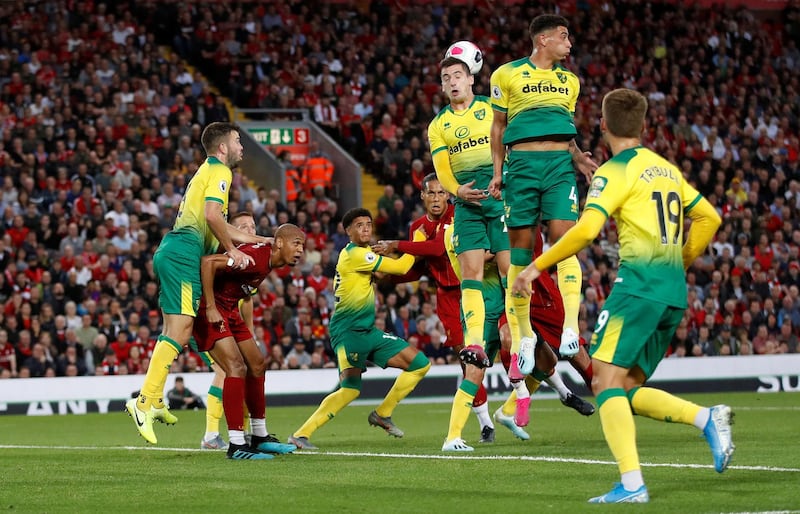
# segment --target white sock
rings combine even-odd
[[[494,426],[490,415],[488,406],[488,402],[487,402],[478,407],[471,408],[478,418],[481,428],[486,427],[494,428]]]
[[[640,469],[635,470],[631,471],[621,474],[621,480],[623,487],[628,491],[635,491],[644,485],[642,474]]]
[[[239,445],[245,445],[244,432],[240,430],[229,430],[229,434],[230,444]]]
[[[566,386],[563,381],[558,372],[556,371],[545,380],[552,388],[556,390],[562,400],[564,400],[568,397],[571,392]]]
[[[209,442],[216,438],[218,435],[219,437],[219,432],[206,432],[204,438],[205,441]]]
[[[253,435],[260,437],[265,437],[268,433],[266,429],[266,423],[264,418],[259,419],[251,418],[251,428]]]
[[[514,388],[517,394],[517,399],[524,399],[530,397],[530,393],[526,385],[524,380],[521,380],[517,382],[512,382],[511,384]]]
[[[693,422],[694,426],[703,431],[710,417],[710,408],[702,408],[698,413],[695,418]]]

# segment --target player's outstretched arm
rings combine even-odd
[[[405,254],[396,259],[387,257],[383,257],[378,265],[373,271],[395,275],[404,275],[411,269],[415,262],[415,257],[409,254]]]
[[[559,241],[530,264],[518,275],[512,286],[512,293],[520,295],[531,296],[531,282],[540,276],[541,271],[549,268],[561,261],[577,253],[589,244],[596,238],[606,221],[606,215],[594,208],[587,208],[581,216],[576,225],[569,229]]]
[[[257,244],[273,244],[275,238],[256,235],[252,235],[242,231],[228,223],[226,229],[229,236],[234,243],[240,244],[244,243]]]
[[[694,261],[707,247],[713,238],[721,223],[721,219],[715,208],[705,198],[701,197],[686,213],[692,220],[692,222],[687,239],[682,251],[684,268],[688,268]]]

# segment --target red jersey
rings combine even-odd
[[[419,218],[412,223],[409,232],[409,238],[413,239],[414,232],[421,227],[425,230],[428,240],[419,242],[407,241],[401,241],[398,245],[398,251],[412,255],[424,257],[430,274],[438,287],[446,288],[459,286],[460,282],[450,263],[444,244],[444,234],[446,227],[453,223],[454,207],[451,203],[444,214],[437,220],[430,219],[427,215]]]
[[[242,244],[236,248],[254,259],[255,263],[242,270],[237,268],[225,267],[217,272],[214,282],[215,300],[219,311],[237,311],[239,300],[249,297],[253,288],[257,288],[271,271],[270,262],[272,246],[260,242],[259,244]],[[201,306],[206,303],[202,299]]]

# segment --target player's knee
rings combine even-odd
[[[349,390],[344,392],[351,395],[355,393],[355,397],[359,396],[362,385],[362,381],[361,376],[346,376],[341,379],[340,385],[343,390],[345,389]]]
[[[227,363],[226,370],[226,375],[230,377],[237,377],[244,378],[247,374],[247,367],[243,360],[233,360]]]
[[[421,372],[423,375],[426,374],[431,365],[429,359],[422,352],[418,352],[412,360],[406,369],[406,371],[413,372]]]
[[[255,377],[259,377],[264,375],[267,367],[267,363],[266,359],[260,359],[259,361],[254,363],[250,364],[250,374]]]

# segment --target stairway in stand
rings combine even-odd
[[[378,183],[375,177],[362,168],[361,184],[362,194],[361,206],[370,210],[374,218],[378,216],[377,205],[377,201],[383,194],[384,186]]]

